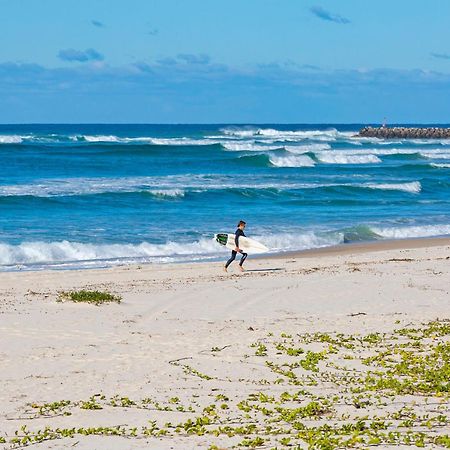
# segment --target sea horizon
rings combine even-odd
[[[237,121],[235,122],[1,122],[0,126],[31,126],[35,125],[42,126],[48,126],[55,125],[60,126],[67,125],[72,126],[79,125],[81,126],[86,125],[115,126],[113,125],[124,126],[130,125],[145,126],[156,126],[160,125],[167,126],[194,125],[203,126],[207,125],[216,126],[265,126],[272,125],[295,126],[331,126],[335,125],[340,126],[381,126],[384,121],[352,122],[273,122],[251,122],[245,121],[243,122]],[[450,122],[393,122],[391,123],[386,123],[386,127],[403,126],[408,127],[417,126],[421,127],[434,126],[441,127],[450,126]]]

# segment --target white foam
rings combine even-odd
[[[450,164],[438,163],[432,163],[430,164],[432,167],[441,168],[450,168]]]
[[[321,162],[331,164],[369,164],[380,163],[381,161],[376,155],[370,154],[346,154],[341,152],[335,151],[328,152],[324,152],[316,153],[316,156]]]
[[[350,138],[351,139],[344,140],[341,142],[345,142],[351,144],[353,146],[362,146],[363,144],[363,142]]]
[[[147,242],[142,242],[138,244],[95,244],[64,241],[46,242],[40,241],[24,242],[18,245],[0,244],[0,266],[7,269],[19,265],[25,265],[35,268],[55,267],[60,268],[93,267],[144,262],[166,262],[189,261],[222,257],[229,250],[216,243],[214,239],[205,237],[193,242],[187,243],[169,242],[161,244],[154,244]],[[279,251],[300,250],[335,245],[343,242],[343,233],[324,233],[309,231],[300,233],[282,233],[258,235],[251,235],[255,239],[263,241],[272,252]]]
[[[114,192],[122,193],[141,192],[148,192],[151,194],[159,196],[183,196],[185,193],[185,188],[200,189],[204,187],[221,188],[224,186],[220,183],[220,176],[216,184],[212,178],[192,175],[185,176],[148,177],[98,178],[71,178],[40,180],[36,183],[32,184],[12,185],[0,185],[0,196],[26,196],[45,197],[64,196],[91,195]]]
[[[130,144],[135,143],[137,144],[142,143],[146,143],[154,145],[159,145],[163,146],[168,145],[175,145],[179,146],[186,145],[197,146],[220,144],[221,140],[201,139],[193,139],[184,137],[178,138],[170,138],[140,137],[121,137],[113,135],[83,135],[80,139],[94,143],[98,142],[113,143],[125,143]],[[70,139],[75,140],[79,140],[79,136],[71,136]]]
[[[85,135],[81,137],[86,141],[89,142],[119,142],[120,140],[117,136],[111,135],[107,136],[105,135],[95,136]]]
[[[335,186],[346,186],[363,187],[375,189],[398,190],[415,193],[420,192],[421,187],[420,182],[398,183],[375,183],[363,184],[341,183],[315,183],[293,182],[279,177],[269,176],[248,182],[244,182],[240,177],[221,175],[196,175],[188,174],[159,177],[134,177],[112,178],[70,178],[41,180],[37,183],[17,185],[0,185],[0,196],[28,196],[43,197],[89,195],[114,192],[121,193],[162,191],[180,194],[181,191],[191,190],[196,191],[233,189],[237,186],[243,189],[277,189],[281,190],[308,189]],[[306,155],[281,157],[271,156],[271,163],[280,167],[311,167],[315,162]]]
[[[421,184],[417,181],[413,182],[405,183],[370,183],[359,185],[362,187],[367,187],[372,189],[389,190],[397,190],[406,192],[411,193],[420,193],[421,189]]]
[[[448,235],[450,234],[450,225],[443,224],[445,225],[426,225],[420,226],[398,227],[371,227],[372,230],[377,234],[385,238],[396,239],[412,238]]]
[[[85,141],[94,143],[99,142],[99,143],[103,142],[112,143],[131,143],[135,142],[139,143],[144,142],[152,143],[153,138],[149,137],[137,137],[133,138],[129,137],[121,137],[114,135],[84,135],[80,137],[78,136],[70,136],[71,140],[79,141],[80,139]]]
[[[269,160],[271,164],[277,167],[314,167],[315,163],[309,156],[305,155],[299,156],[270,156]]]
[[[337,232],[324,232],[304,231],[306,232],[292,233],[283,233],[258,235],[252,236],[255,239],[261,241],[270,248],[270,251],[274,252],[283,251],[283,252],[325,247],[336,245],[344,242],[344,234]]]
[[[202,239],[191,243],[182,243],[168,242],[164,244],[153,244],[146,242],[138,244],[91,244],[65,241],[51,242],[25,242],[18,245],[0,244],[0,265],[29,264],[44,264],[74,261],[105,261],[113,259],[125,259],[144,260],[148,258],[187,256],[192,257],[200,255],[208,256],[217,253],[217,244],[211,239]]]
[[[172,262],[215,258],[221,256],[229,250],[220,246],[211,238],[205,237],[193,242],[183,243],[170,241],[162,244],[143,242],[136,244],[97,244],[63,241],[48,242],[38,241],[26,242],[16,245],[0,243],[0,265],[4,268],[11,268],[17,265],[43,266],[52,266],[61,268],[84,267],[92,267],[143,262]],[[340,244],[344,242],[344,232],[323,232],[310,230],[305,232],[266,233],[251,235],[268,246],[271,252],[300,250],[324,247]],[[450,235],[450,224],[400,227],[390,227],[370,226],[371,231],[384,238],[395,239]]]
[[[407,144],[420,145],[425,144],[429,145],[430,144],[440,144],[444,145],[449,144],[450,140],[428,139],[390,139],[371,137],[353,136],[352,140],[358,141],[364,143],[371,143],[384,146],[385,145],[392,145],[401,144],[399,145]]]
[[[232,127],[229,127],[222,130],[221,130],[225,136],[231,136],[232,138],[236,137],[240,137],[244,138],[248,137],[252,137],[257,133],[258,129],[256,128],[246,127],[245,129],[241,129]]]
[[[428,159],[443,159],[445,160],[450,159],[450,152],[446,153],[442,152],[442,149],[439,153],[438,151],[434,152],[429,151],[425,152],[421,151],[420,154],[424,157]]]
[[[25,196],[27,195],[39,197],[68,196],[78,195],[97,194],[112,192],[132,192],[148,190],[152,188],[162,187],[150,177],[137,177],[135,178],[75,178],[57,179],[41,180],[35,184],[7,185],[0,186],[0,195],[5,196]],[[166,187],[171,189],[171,186]]]
[[[155,145],[176,145],[181,146],[185,145],[194,146],[201,146],[219,144],[223,142],[219,140],[201,139],[177,138],[151,138],[151,143]]]
[[[274,150],[282,148],[282,146],[278,146],[260,145],[248,142],[228,142],[220,144],[227,150],[232,151],[267,151]]]
[[[381,156],[385,155],[408,154],[408,155],[413,154],[417,154],[419,150],[410,148],[384,148],[380,149],[372,148],[355,148],[351,149],[344,149],[334,150],[329,153],[333,153],[345,155],[376,155]]]
[[[14,144],[21,143],[23,140],[22,136],[14,135],[0,135],[0,144]]]
[[[307,139],[328,140],[335,140],[337,136],[348,137],[354,133],[345,133],[339,132],[335,129],[323,130],[301,130],[297,131],[279,130],[268,128],[255,128],[247,127],[243,128],[230,127],[220,130],[227,136],[233,136],[241,138],[247,138],[251,137],[261,139],[269,138],[279,140],[303,140]]]
[[[364,143],[369,143],[380,145],[389,145],[402,144],[402,140],[390,140],[373,137],[366,137],[354,136],[352,140],[358,146],[357,142]]]
[[[386,155],[413,155],[418,153],[418,150],[413,148],[384,148],[382,149],[358,149],[355,154],[358,154],[359,152],[364,153],[368,153],[381,156]],[[345,153],[345,150],[341,150],[344,151]]]
[[[157,197],[163,197],[161,198],[168,197],[182,197],[186,196],[184,190],[180,189],[156,189],[154,190],[150,190],[149,192],[153,195]]]
[[[258,129],[255,134],[255,136],[261,136],[274,138],[283,137],[292,137],[309,138],[313,137],[322,136],[337,137],[338,133],[336,129],[320,131],[322,130],[293,131],[283,131],[272,129]]]

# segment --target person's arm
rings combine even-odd
[[[239,237],[244,233],[240,230],[237,230],[235,236],[235,244],[236,246],[235,251],[240,252],[239,243]]]

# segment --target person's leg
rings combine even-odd
[[[245,270],[243,268],[243,264],[245,261],[248,255],[247,253],[242,253],[242,256],[239,264],[241,271]]]
[[[226,271],[229,265],[235,260],[237,253],[237,252],[233,250],[230,257],[226,263],[224,267],[225,271]]]

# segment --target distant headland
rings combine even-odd
[[[424,139],[422,138],[433,139],[450,139],[450,128],[428,127],[429,128],[409,127],[389,127],[385,126],[375,127],[368,126],[363,128],[359,131],[358,136],[365,137],[388,138],[400,138],[413,139],[417,138]]]

